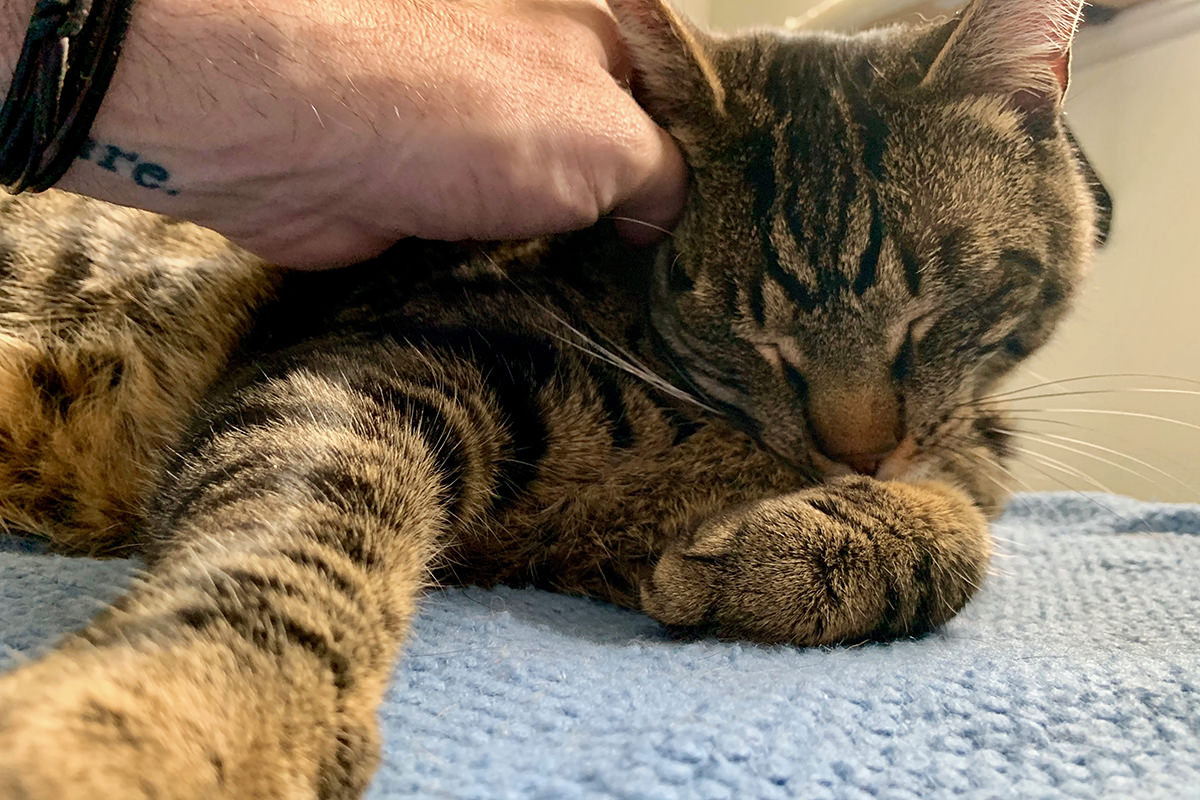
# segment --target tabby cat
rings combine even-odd
[[[282,274],[204,229],[59,193],[3,199],[0,221],[0,515],[10,525],[47,534],[60,549],[97,553],[142,551],[148,569],[114,605],[46,655],[0,678],[0,796],[7,798],[356,798],[378,759],[375,711],[422,588],[442,584],[528,584],[634,606],[678,630],[812,646],[915,634],[948,620],[980,585],[991,551],[985,518],[1002,506],[1007,453],[1000,408],[984,400],[997,381],[1052,334],[1102,235],[1107,200],[1060,118],[1080,0],[975,0],[959,18],[850,36],[759,32],[725,38],[701,33],[657,0],[612,0],[636,63],[635,91],[687,154],[693,186],[682,223],[656,252],[626,248],[606,225],[549,240],[497,245],[406,242],[377,261],[332,274]]]

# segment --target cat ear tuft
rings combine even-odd
[[[969,93],[1005,95],[1020,111],[1059,110],[1069,82],[1071,46],[1086,4],[1085,0],[974,0],[961,14],[958,26],[938,56],[925,79],[926,85],[946,83]]]
[[[713,39],[669,5],[667,0],[609,0],[609,5],[618,23],[633,65],[632,88],[635,96],[652,117],[669,132],[678,133],[680,129],[724,115],[725,90],[707,53]]]

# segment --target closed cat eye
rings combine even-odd
[[[809,393],[808,383],[801,371],[790,363],[784,361],[784,374],[788,383],[802,400],[807,401]]]
[[[911,374],[915,356],[915,346],[911,324],[908,333],[900,349],[891,366],[891,374],[894,381],[898,383],[904,382]]]
[[[933,314],[922,314],[909,322],[905,329],[904,337],[896,350],[891,367],[891,375],[893,380],[898,383],[902,382],[910,376],[915,361],[917,342],[925,336],[935,320]]]

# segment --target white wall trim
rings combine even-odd
[[[1155,0],[1147,3],[1140,3],[1121,12],[1108,24],[1087,27],[1080,33],[1075,50],[1075,68],[1084,68],[1200,30],[1200,3],[1195,0]],[[787,18],[785,24],[788,28],[854,30],[869,26],[877,20],[890,18],[915,7],[951,15],[963,4],[963,0],[929,0],[919,3],[914,0],[874,0],[870,3],[859,0],[823,0],[812,3],[805,13]]]
[[[917,6],[933,6],[928,9],[936,14],[952,15],[964,4],[964,0],[934,0],[923,4],[913,0],[873,0],[869,3],[858,0],[823,0],[809,3],[810,7],[800,14],[787,17],[783,25],[790,29],[799,29],[855,31],[869,27],[881,20],[887,19],[910,12]]]
[[[1110,23],[1101,26],[1089,27],[1080,32],[1073,54],[1073,67],[1079,71],[1200,30],[1200,3],[1195,0],[1158,0],[1120,12]]]

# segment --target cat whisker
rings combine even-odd
[[[658,225],[642,220],[630,217],[610,214],[600,217],[603,219],[625,222],[639,225],[664,234],[669,237],[674,238],[674,232]]]
[[[1093,389],[1048,393],[1033,395],[1026,395],[1010,398],[1014,402],[1038,399],[1047,399],[1093,395],[1134,394],[1158,394],[1200,397],[1200,391],[1180,389],[1139,387],[1131,387],[1129,388]],[[971,406],[984,407],[995,400],[993,399],[980,399],[970,402]]]
[[[531,296],[510,277],[508,281],[544,313],[580,340],[574,341],[552,330],[543,327],[542,332],[561,342],[621,370],[643,382],[674,398],[694,405],[713,414],[718,414],[717,410],[654,372],[639,361],[632,355],[610,341],[611,349],[600,343],[564,319],[546,304]]]
[[[1036,493],[1035,489],[996,459],[975,450],[960,450],[956,448],[951,450],[958,455],[972,458],[984,465],[989,466],[1007,475],[1011,481],[1024,491],[1030,493]],[[1044,476],[1086,499],[1093,502],[1099,507],[1119,517],[1112,509],[1071,486],[1061,479],[1033,465],[1028,465]],[[988,476],[1010,494],[1014,494],[1012,486],[1006,486],[999,480],[993,476]],[[967,437],[959,436],[955,438],[961,441],[966,441]],[[1020,501],[1019,497],[1013,499]]]
[[[1011,410],[1017,413],[1067,413],[1090,414],[1118,416],[1164,422],[1184,427],[1193,430],[1200,431],[1200,425],[1181,420],[1175,418],[1141,412],[1134,412],[1112,409],[1064,408],[1034,408],[1028,409],[1019,408]]]
[[[1034,459],[1039,463],[1050,468],[1059,470],[1065,474],[1084,480],[1101,491],[1110,494],[1115,494],[1114,491],[1092,476],[1075,467],[1061,460],[1028,448],[1013,446],[1014,451]]]
[[[1122,464],[1086,451],[1058,442],[1065,442],[1089,448],[1128,460],[1170,480],[1182,487],[1200,496],[1200,490],[1151,463],[1133,456],[1127,453],[1083,440],[1045,432],[1013,431],[1001,429],[992,429],[1002,433],[1025,437],[1032,441],[1078,454],[1122,470],[1153,484],[1158,484],[1146,475]]]
[[[950,572],[964,584],[971,587],[973,591],[977,591],[981,588],[979,582],[972,579],[967,576],[960,570],[949,564],[945,564],[945,568]]]
[[[1021,417],[1010,414],[1005,410],[1005,421],[1010,421],[1020,423],[1025,422],[1035,424],[1048,424],[1088,431],[1093,431],[1094,429],[1090,427],[1076,423],[1060,420],[1036,417]],[[952,415],[945,418],[947,421],[962,422],[975,422],[978,418],[975,416],[964,416]]]
[[[953,450],[956,454],[974,459],[1003,473],[1025,491],[1034,492],[1033,488],[996,459],[974,450]],[[1009,493],[1013,492],[1013,486],[1006,486],[997,479],[992,477],[1000,487]]]
[[[1156,486],[1162,486],[1161,482],[1153,480],[1145,474],[1111,460],[1103,458],[1079,449],[1036,439],[1030,439],[1035,443],[1045,446],[1057,447],[1082,456],[1091,458],[1099,463],[1103,463]],[[1035,453],[1043,460],[1052,458],[1043,453],[1026,449],[1025,453],[1031,455]],[[1066,464],[1067,462],[1058,461],[1057,463]],[[1084,477],[1083,472],[1080,477]]]
[[[669,353],[663,353],[662,355],[674,370],[676,374],[680,377],[700,396],[710,399],[702,387],[700,387],[687,371],[678,362],[673,354]]]
[[[1037,465],[1027,462],[1028,466],[1054,482],[1061,484],[1064,488],[1103,510],[1119,521],[1127,522],[1128,518],[1110,506],[1100,501],[1095,495],[1085,493],[1072,486],[1061,478],[1046,471]],[[1108,494],[1114,494],[1097,481],[1077,470],[1059,461],[1051,468],[1056,468],[1067,474],[1082,478]],[[1043,466],[1051,467],[1050,461],[1058,461],[1032,451],[1024,450],[1024,453],[1041,461]],[[1145,532],[1152,532],[1144,520],[1139,520],[1140,524]]]
[[[1004,474],[1008,479],[1007,483],[995,474],[988,474],[987,478],[1001,488],[1005,494],[1011,496],[1009,502],[1028,503],[1017,494],[1017,489],[1030,493],[1035,493],[1035,489],[1005,466],[1000,461],[974,449],[966,450],[959,449],[952,446],[947,446],[948,451],[957,456],[974,460],[978,463]],[[1020,546],[1016,541],[993,536],[994,541],[1006,541],[1016,546]],[[968,437],[959,435],[950,437],[955,440],[961,442],[969,441]]]
[[[1043,380],[1038,383],[1028,386],[996,393],[977,398],[978,401],[990,400],[1015,395],[1049,386],[1094,380],[1109,379],[1123,379],[1130,378],[1175,381],[1192,385],[1200,386],[1200,381],[1182,377],[1148,373],[1110,373],[1078,376],[1056,380]]]
[[[695,405],[714,414],[718,413],[715,409],[683,390],[645,368],[624,359],[572,328],[574,333],[584,339],[587,344],[581,344],[548,329],[544,329],[545,333],[559,341],[623,371],[675,398]]]
[[[610,341],[611,348],[600,343],[560,317],[543,304],[540,304],[545,312],[581,340],[583,346],[551,331],[542,329],[548,334],[591,355],[623,370],[645,382],[679,399],[694,403],[707,410],[715,412],[712,408],[702,403],[696,398],[655,373],[639,361],[634,356]]]

